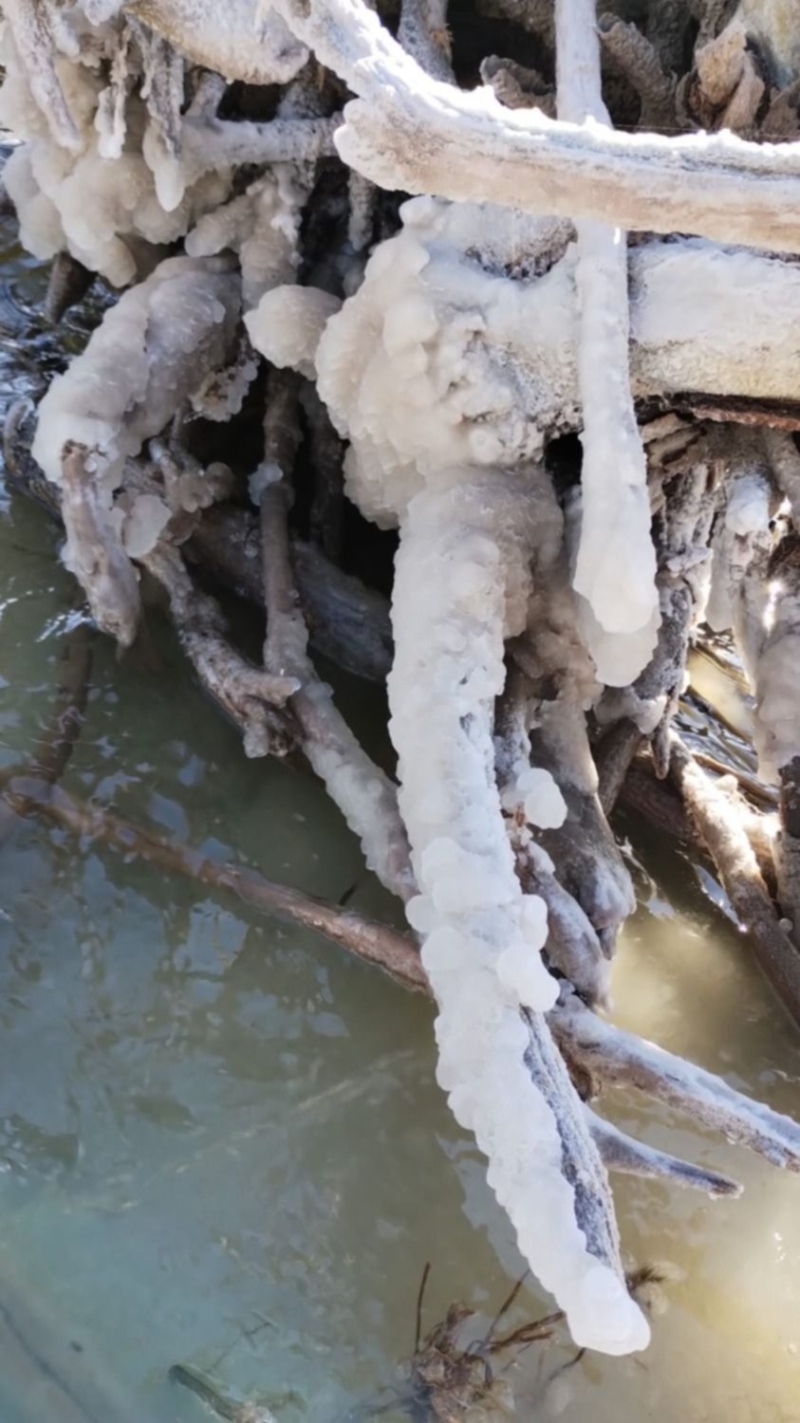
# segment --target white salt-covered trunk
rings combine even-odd
[[[540,1014],[554,1004],[558,988],[540,958],[548,927],[544,901],[521,890],[504,824],[494,772],[493,705],[504,684],[504,637],[521,631],[526,618],[531,509],[523,473],[461,468],[441,472],[410,501],[401,529],[393,602],[395,660],[389,683],[391,734],[399,756],[400,806],[410,839],[420,895],[409,904],[409,917],[423,936],[422,958],[437,999],[438,1078],[460,1123],[471,1130],[489,1159],[488,1180],[516,1228],[520,1246],[537,1276],[565,1308],[576,1343],[615,1354],[645,1347],[649,1327],[626,1288],[604,1198],[608,1184],[562,1060],[555,1053]],[[549,781],[539,796],[543,816],[550,821],[557,793]]]

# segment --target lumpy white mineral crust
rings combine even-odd
[[[494,702],[504,683],[503,640],[523,625],[531,511],[523,472],[471,467],[442,472],[408,502],[402,522],[393,603],[396,658],[389,682],[391,734],[399,756],[400,805],[411,843],[419,894],[408,904],[409,920],[422,936],[422,958],[437,1001],[438,1080],[458,1121],[473,1133],[488,1158],[488,1180],[517,1230],[520,1246],[537,1276],[567,1312],[574,1339],[582,1345],[618,1354],[645,1347],[649,1336],[647,1323],[615,1272],[592,1255],[576,1220],[574,1191],[562,1172],[562,1145],[555,1113],[525,1064],[530,1032],[520,1007],[542,1012],[554,1003],[558,987],[540,958],[547,934],[546,907],[538,896],[524,895],[517,880],[495,780],[492,735]],[[560,793],[547,775],[525,779],[517,792],[554,823],[563,814]]]

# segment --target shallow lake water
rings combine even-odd
[[[269,1403],[277,1423],[333,1423],[395,1382],[413,1343],[415,1302],[424,1262],[433,1264],[424,1317],[431,1328],[457,1300],[490,1317],[522,1269],[509,1226],[487,1187],[481,1158],[450,1116],[434,1082],[431,1008],[312,934],[257,915],[241,904],[30,819],[0,848],[0,1423],[62,1423],[45,1405],[35,1360],[19,1348],[20,1319],[46,1359],[60,1352],[120,1404],[102,1422],[187,1423],[210,1416],[167,1376],[177,1362],[201,1367],[237,1395]],[[746,1184],[742,1199],[718,1201],[663,1185],[617,1177],[615,1190],[627,1259],[666,1267],[652,1347],[632,1359],[575,1358],[565,1338],[531,1346],[511,1372],[519,1418],[580,1423],[797,1423],[800,1418],[800,1182],[630,1094],[607,1100],[608,1114],[648,1141],[732,1173]],[[397,910],[364,871],[356,843],[310,774],[294,766],[245,760],[237,738],[195,687],[176,646],[153,615],[145,643],[120,661],[107,641],[96,640],[88,717],[64,783],[72,792],[218,856],[241,859],[276,879],[399,921]],[[736,926],[712,903],[695,868],[664,841],[626,823],[620,830],[636,835],[639,911],[624,933],[615,973],[615,1017],[788,1113],[800,1113],[800,1038],[772,999]],[[57,562],[57,532],[40,511],[12,497],[0,518],[0,766],[29,756],[51,707],[58,655],[73,616],[73,583]],[[352,682],[340,689],[347,708],[379,740],[381,694]],[[40,292],[43,275],[12,252],[5,264],[29,301]],[[548,1312],[552,1302],[526,1286],[514,1310],[515,1322]]]

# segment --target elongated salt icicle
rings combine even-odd
[[[590,219],[577,221],[578,253],[576,284],[579,302],[578,376],[583,413],[582,518],[573,586],[587,600],[594,618],[585,625],[588,647],[593,650],[594,619],[603,648],[605,680],[617,683],[631,680],[647,663],[655,645],[659,621],[655,552],[651,537],[646,461],[636,422],[630,383],[627,235],[618,228]],[[610,122],[601,94],[599,43],[595,26],[595,0],[556,0],[558,117],[569,122]],[[627,634],[632,636],[633,662],[631,667]],[[617,635],[610,645],[604,633]],[[616,677],[615,660],[621,665]]]

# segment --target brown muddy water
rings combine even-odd
[[[316,937],[35,822],[23,822],[0,853],[0,1423],[199,1423],[210,1414],[167,1376],[175,1362],[202,1367],[236,1396],[269,1405],[277,1423],[335,1423],[382,1395],[413,1346],[415,1296],[424,1261],[433,1262],[425,1322],[433,1325],[455,1299],[491,1316],[521,1267],[509,1228],[486,1185],[482,1160],[451,1118],[434,1083],[430,1008]],[[520,1419],[590,1423],[800,1423],[800,1181],[685,1125],[669,1111],[620,1093],[606,1105],[617,1121],[649,1141],[738,1176],[747,1187],[741,1200],[716,1202],[665,1185],[618,1179],[615,1194],[630,1262],[667,1265],[650,1351],[622,1362],[589,1355],[560,1374],[575,1352],[564,1343],[531,1345],[511,1374]],[[64,784],[76,793],[220,856],[239,857],[275,879],[394,918],[398,913],[364,871],[355,841],[310,775],[274,762],[246,762],[236,737],[197,691],[169,634],[153,619],[148,643],[119,662],[107,642],[96,644],[89,716]],[[637,827],[639,909],[621,944],[615,979],[616,1018],[785,1111],[800,1113],[800,1039],[775,1005],[738,930],[711,900],[716,888],[669,845]],[[56,562],[57,534],[41,512],[11,497],[0,515],[0,766],[29,755],[50,709],[57,655],[72,614],[73,583]],[[22,306],[41,297],[44,273],[15,249],[7,230],[0,268]],[[341,688],[346,708],[380,741],[383,709],[377,692],[349,682]],[[2,402],[20,386],[17,346],[3,337]],[[532,1287],[521,1295],[515,1321],[547,1312],[551,1304]]]

